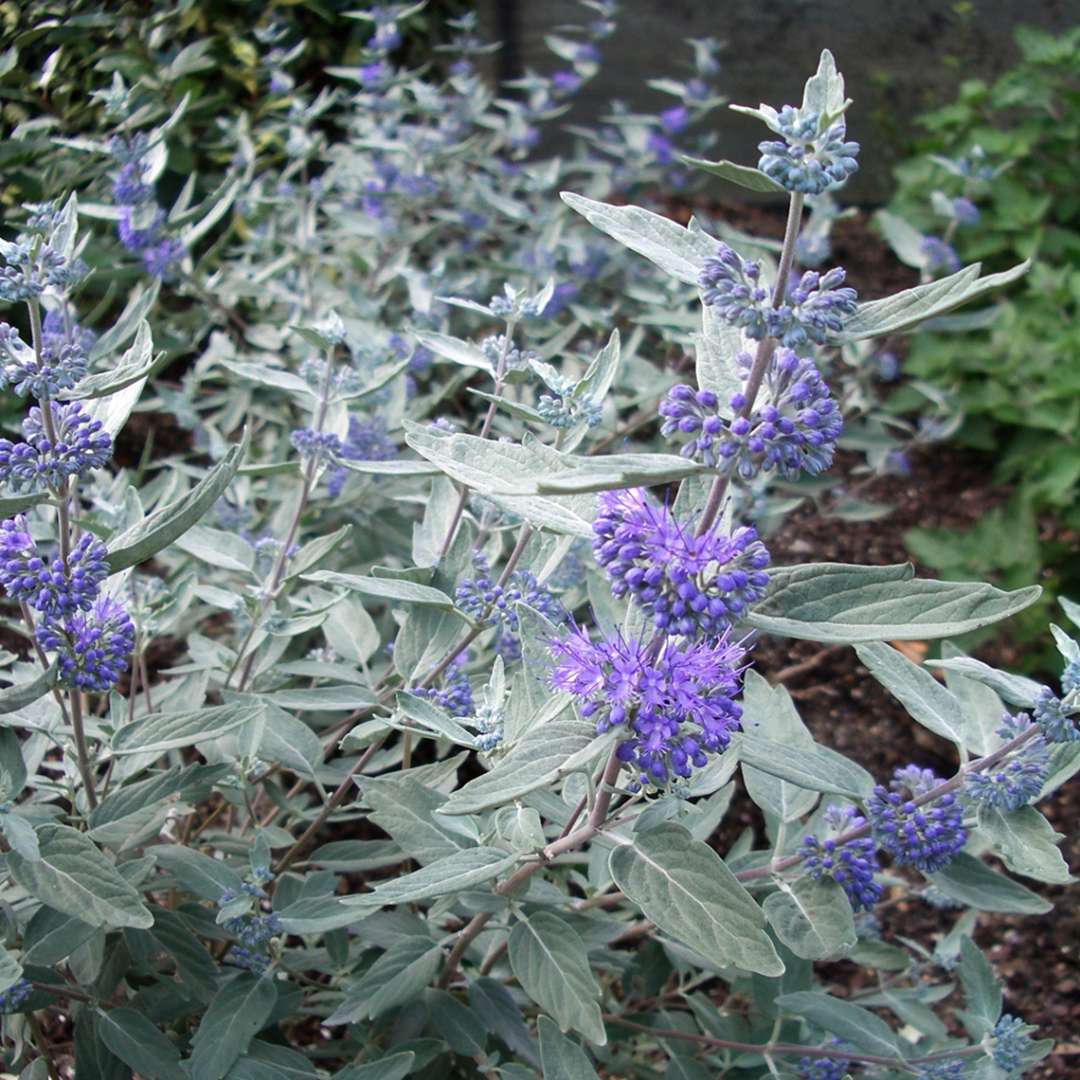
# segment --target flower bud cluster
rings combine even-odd
[[[1040,728],[1046,740],[1052,743],[1060,743],[1080,740],[1080,729],[1073,718],[1074,713],[1080,710],[1069,708],[1046,687],[1042,687],[1033,710],[1033,719]]]
[[[1038,798],[1048,775],[1049,765],[1049,749],[1043,736],[1039,735],[1027,742],[1016,752],[990,769],[966,772],[964,782],[964,793],[968,801],[1008,812],[1017,810]],[[1032,727],[1032,720],[1025,714],[1013,715],[1006,713],[997,734],[1005,740],[1011,740]]]
[[[567,636],[550,643],[556,662],[552,677],[553,686],[582,700],[581,714],[595,719],[598,733],[620,727],[626,734],[617,751],[620,759],[637,770],[637,785],[662,787],[675,777],[688,777],[694,767],[705,767],[707,754],[724,750],[739,724],[742,708],[733,700],[739,691],[745,648],[723,636],[707,641],[685,642],[669,637],[657,646],[624,637],[619,631],[594,643],[586,630],[574,625]]]
[[[848,830],[860,828],[867,822],[854,808],[831,805],[826,809],[825,820],[832,834],[821,840],[811,834],[804,838],[801,851],[803,868],[816,881],[826,876],[840,884],[849,898],[854,911],[871,910],[881,897],[882,889],[873,879],[878,868],[875,842],[868,837],[851,840],[839,845],[834,837]]]
[[[868,801],[868,812],[874,838],[900,865],[909,865],[926,873],[936,872],[948,865],[964,846],[967,836],[963,823],[962,807],[953,794],[948,793],[922,805],[916,805],[915,800],[944,782],[930,770],[911,765],[896,770],[888,790],[882,785],[876,786]]]
[[[1031,1043],[1029,1032],[1033,1029],[1021,1019],[1010,1014],[1003,1014],[998,1021],[990,1034],[992,1041],[991,1057],[996,1066],[1011,1077],[1020,1069],[1024,1056]]]
[[[48,488],[58,489],[71,477],[82,477],[92,470],[101,468],[112,456],[112,441],[101,421],[93,418],[79,402],[58,403],[49,401],[46,405],[48,421],[41,408],[33,407],[21,425],[26,441],[14,443],[7,439],[0,439],[0,482],[8,483],[16,491],[36,492]]]
[[[418,696],[432,701],[454,718],[470,717],[474,711],[474,701],[471,685],[465,669],[469,654],[463,652],[451,664],[444,676],[442,689],[413,687],[410,692]]]
[[[773,306],[768,288],[761,281],[761,262],[744,259],[726,244],[720,241],[715,252],[706,257],[699,275],[703,303],[712,307],[723,321],[740,329],[753,340],[771,336],[787,347],[801,347],[809,341],[823,345],[828,335],[842,332],[845,318],[856,311],[857,291],[842,285],[847,275],[842,268],[834,268],[822,274],[816,271],[806,271],[786,294],[782,303]]]
[[[656,629],[695,639],[723,634],[743,617],[751,605],[764,597],[769,578],[763,569],[769,565],[769,554],[752,527],[738,528],[730,537],[715,528],[696,536],[692,527],[678,521],[668,507],[654,504],[643,488],[602,492],[593,526],[593,549],[598,563],[607,570],[614,596],[630,595],[652,617]]]
[[[72,389],[86,375],[88,364],[87,356],[95,340],[95,335],[74,324],[68,329],[63,315],[58,311],[50,311],[44,317],[41,335],[41,357],[25,343],[14,328],[5,323],[0,323],[0,390],[9,385],[20,396],[30,395],[36,398],[55,396],[58,391]]]
[[[658,408],[664,420],[661,430],[666,437],[678,433],[695,436],[681,448],[681,454],[723,472],[731,471],[745,482],[762,472],[774,471],[786,479],[796,480],[803,471],[814,476],[831,466],[835,445],[842,429],[842,414],[813,361],[782,347],[771,359],[764,382],[765,403],[755,408],[749,416],[742,415],[748,402],[742,393],[733,394],[728,402],[736,417],[730,421],[720,415],[718,398],[713,392],[682,385],[673,386]],[[750,367],[750,357],[744,353],[737,359],[744,372]]]
[[[554,593],[539,583],[534,575],[527,571],[514,571],[504,585],[493,579],[488,561],[481,552],[475,552],[472,559],[476,577],[463,580],[457,587],[455,601],[458,607],[471,617],[496,627],[494,650],[507,661],[519,659],[521,655],[521,645],[518,633],[518,617],[515,605],[519,602],[525,603],[556,623],[567,621],[568,614]]]
[[[784,140],[765,140],[759,144],[759,170],[790,191],[816,195],[847,180],[858,168],[857,157],[860,148],[858,143],[846,139],[846,120],[841,115],[825,128],[818,113],[785,105],[777,116],[775,128]]]
[[[84,534],[69,554],[66,562],[57,554],[50,558],[42,558],[28,529],[25,518],[21,515],[0,522],[0,583],[13,599],[27,604],[49,619],[91,609],[98,593],[100,584],[108,574],[106,546],[89,534]]]
[[[38,627],[37,640],[45,652],[58,652],[59,680],[66,687],[89,691],[105,692],[115,685],[125,670],[134,645],[135,628],[124,606],[107,597],[99,596],[88,612],[79,611],[52,621],[45,621]]]
[[[25,978],[19,978],[14,984],[0,993],[0,1014],[7,1014],[19,1012],[26,1001],[32,993],[32,984]]]

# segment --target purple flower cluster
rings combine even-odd
[[[660,431],[666,436],[679,433],[695,436],[680,449],[683,456],[694,458],[722,472],[731,471],[745,481],[762,472],[775,471],[784,478],[794,480],[804,471],[813,476],[831,466],[835,445],[842,429],[842,415],[813,361],[783,347],[776,352],[769,364],[764,383],[766,403],[755,408],[749,416],[742,415],[747,403],[742,393],[733,394],[728,403],[737,416],[729,421],[720,415],[718,398],[711,390],[696,391],[685,384],[672,387],[658,408],[664,420]],[[743,353],[737,359],[745,374],[752,359]]]
[[[350,416],[347,437],[337,445],[336,457],[349,461],[384,461],[396,458],[398,454],[397,444],[390,438],[385,421],[381,416],[364,417]],[[330,471],[327,482],[328,493],[331,498],[337,498],[343,489],[348,476],[348,469],[342,465]]]
[[[258,975],[264,974],[270,965],[268,946],[271,939],[282,934],[283,930],[279,916],[273,911],[265,912],[261,910],[261,902],[269,897],[259,884],[245,883],[241,886],[241,893],[251,898],[255,906],[255,910],[224,919],[221,924],[226,931],[238,938],[241,944],[230,948],[225,958],[228,963],[248,970]],[[224,908],[242,898],[231,890],[225,890],[218,902],[219,908]],[[267,881],[272,879],[272,875],[264,874],[260,880]]]
[[[342,444],[338,436],[328,432],[321,432],[311,428],[302,428],[291,431],[290,438],[291,444],[305,461],[315,460],[321,463],[329,463],[340,454]]]
[[[698,278],[703,302],[712,307],[725,322],[741,329],[752,339],[771,337],[792,348],[804,346],[809,340],[822,345],[830,334],[838,334],[843,328],[845,318],[855,312],[857,295],[854,289],[842,285],[847,275],[841,267],[822,273],[807,270],[788,291],[783,302],[773,307],[768,287],[761,283],[761,262],[743,259],[728,245],[720,241],[715,252],[705,259]]]
[[[42,558],[24,520],[22,515],[0,522],[0,583],[13,599],[26,603],[49,619],[79,611],[89,611],[98,593],[100,583],[107,575],[107,550],[104,544],[89,534],[84,534],[69,554],[66,564],[58,554],[50,559]]]
[[[872,909],[881,897],[882,889],[873,879],[878,867],[875,842],[869,837],[851,840],[839,845],[834,837],[844,832],[865,825],[866,821],[852,806],[842,807],[831,805],[826,809],[825,820],[832,834],[821,841],[814,835],[805,836],[801,853],[803,867],[814,880],[830,877],[842,886],[855,912]]]
[[[47,433],[42,408],[33,407],[22,424],[25,441],[16,443],[0,438],[0,481],[10,483],[14,490],[35,492],[47,487],[60,488],[69,477],[81,477],[89,471],[103,466],[112,455],[112,439],[103,429],[102,422],[94,419],[79,402],[60,403],[50,402],[46,405],[55,440]]]
[[[989,770],[965,773],[964,792],[969,801],[1008,812],[1017,810],[1038,798],[1048,775],[1049,763],[1049,749],[1044,738],[1040,735],[1025,743],[1021,749]],[[1013,715],[1006,713],[997,734],[1004,739],[1009,740],[1032,728],[1032,720],[1025,714]]]
[[[1041,687],[1033,712],[1034,721],[1040,728],[1046,740],[1052,743],[1062,743],[1080,740],[1080,730],[1072,717],[1074,710],[1067,707],[1047,687]]]
[[[916,1080],[962,1080],[965,1075],[965,1064],[963,1059],[958,1058],[944,1060],[920,1065]]]
[[[89,691],[106,692],[117,682],[125,669],[134,645],[135,628],[125,608],[107,597],[99,597],[88,612],[79,611],[53,621],[45,621],[38,627],[37,640],[46,652],[58,652],[59,680],[66,687]]]
[[[845,181],[858,170],[859,144],[846,139],[846,122],[842,115],[822,131],[819,114],[785,105],[777,116],[776,126],[784,141],[764,140],[758,147],[761,156],[758,169],[790,191],[815,195]]]
[[[584,629],[574,626],[566,637],[552,641],[551,650],[557,662],[552,674],[553,686],[583,700],[582,715],[595,718],[598,732],[621,727],[626,736],[617,749],[620,759],[636,768],[640,785],[664,786],[675,776],[684,777],[707,763],[707,753],[725,750],[741,719],[741,708],[733,699],[739,690],[745,648],[722,637],[710,641],[682,642],[669,637],[656,645],[627,639],[617,632],[595,643]]]
[[[86,335],[76,326],[69,341],[63,331],[63,320],[59,313],[48,312],[42,334],[40,361],[34,350],[23,341],[15,328],[6,323],[0,323],[0,390],[8,385],[20,396],[31,395],[36,398],[51,397],[59,391],[73,388],[85,375],[87,370]],[[57,320],[61,324],[58,333]]]
[[[850,1060],[844,1057],[828,1058],[820,1058],[802,1057],[797,1064],[799,1080],[842,1080],[848,1074],[850,1066]]]
[[[738,528],[730,537],[714,528],[700,535],[678,520],[668,507],[654,504],[643,488],[601,492],[594,527],[593,549],[598,563],[608,572],[614,596],[630,595],[652,618],[657,629],[691,638],[722,635],[745,614],[750,605],[764,597],[769,578],[763,569],[769,565],[769,555],[753,528]]]
[[[909,865],[928,874],[939,871],[949,864],[964,846],[967,836],[963,823],[962,807],[953,794],[948,793],[921,805],[915,801],[944,782],[930,770],[911,765],[896,770],[889,789],[879,784],[868,799],[868,812],[874,838],[900,865]]]
[[[463,580],[457,587],[455,601],[458,607],[471,617],[497,627],[493,645],[496,652],[508,661],[519,659],[521,655],[521,645],[518,633],[518,617],[515,605],[519,602],[525,603],[556,623],[567,621],[568,614],[556,596],[548,589],[539,583],[534,575],[527,571],[514,571],[503,586],[493,579],[488,561],[481,552],[474,552],[473,560],[476,577]]]
[[[132,253],[141,256],[146,271],[153,276],[166,281],[173,279],[186,252],[184,244],[166,234],[166,214],[154,204],[154,188],[145,178],[149,141],[143,133],[129,137],[118,135],[109,140],[109,151],[120,167],[113,181],[113,198],[120,211],[117,230],[121,244]]]

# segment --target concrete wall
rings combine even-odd
[[[685,38],[713,36],[727,43],[717,84],[732,102],[749,105],[799,103],[803,81],[814,69],[822,47],[833,51],[854,103],[849,114],[849,136],[861,142],[863,168],[845,191],[852,201],[877,202],[889,195],[891,166],[902,152],[911,119],[929,108],[950,102],[962,80],[977,77],[994,79],[1017,59],[1012,30],[1022,23],[1058,30],[1080,22],[1080,0],[710,0],[622,0],[618,32],[603,45],[604,69],[580,96],[568,120],[585,123],[602,114],[608,101],[619,97],[636,109],[651,109],[673,100],[644,87],[646,79],[677,74],[692,54],[683,44]],[[485,31],[507,43],[498,63],[505,77],[528,68],[548,72],[555,63],[544,47],[543,37],[561,23],[582,22],[582,8],[572,0],[477,0]],[[717,156],[749,164],[756,162],[756,144],[765,130],[754,121],[724,109],[714,114],[719,139]]]

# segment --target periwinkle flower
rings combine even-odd
[[[1008,812],[1017,810],[1038,798],[1048,775],[1049,761],[1049,749],[1044,738],[1040,735],[1032,739],[1003,761],[989,769],[964,773],[964,793],[969,801]],[[1006,713],[997,734],[1005,740],[1011,740],[1033,726],[1030,717],[1022,713],[1015,716]]]
[[[952,793],[946,793],[927,803],[919,805],[914,801],[944,782],[930,770],[911,765],[896,770],[888,789],[878,784],[869,798],[867,805],[874,838],[900,865],[909,865],[926,873],[933,873],[946,867],[965,845],[967,834],[964,828],[962,807]]]
[[[338,458],[350,461],[384,461],[396,458],[398,454],[397,444],[390,438],[385,421],[380,415],[364,418],[350,416],[346,438],[339,441],[336,452]],[[330,472],[327,483],[329,497],[336,498],[343,488],[348,475],[348,469],[340,466]]]
[[[728,403],[736,416],[730,421],[719,414],[717,397],[711,390],[697,391],[686,385],[675,385],[660,403],[659,413],[664,419],[660,432],[667,437],[677,433],[694,436],[680,452],[724,473],[730,471],[746,482],[762,472],[775,471],[785,479],[798,479],[802,471],[815,476],[830,466],[843,423],[840,409],[811,359],[797,356],[792,349],[779,349],[772,358],[763,385],[764,401],[748,416],[741,415],[747,404],[742,393],[733,394]],[[748,372],[752,358],[742,353],[737,359],[744,372]]]
[[[114,201],[120,206],[135,206],[146,202],[153,196],[153,188],[144,181],[145,162],[141,160],[131,160],[122,165],[113,183],[112,193]]]
[[[13,490],[35,492],[48,486],[61,487],[68,477],[81,476],[104,465],[112,455],[112,439],[103,429],[102,422],[93,418],[79,402],[60,403],[49,402],[47,406],[56,438],[54,443],[44,429],[42,409],[33,407],[21,425],[26,441],[16,443],[0,438],[0,481],[11,483]]]
[[[826,129],[821,130],[820,115],[785,105],[777,116],[776,125],[785,141],[767,140],[759,144],[760,157],[758,169],[790,191],[816,195],[846,180],[858,170],[859,144],[846,139],[846,122],[843,116],[838,117]]]
[[[117,227],[120,242],[130,253],[142,255],[146,250],[159,243],[165,222],[165,215],[163,210],[156,208],[149,214],[144,210],[124,207],[121,211]]]
[[[575,93],[580,87],[583,80],[576,72],[569,70],[555,71],[551,78],[551,84],[552,92],[557,96],[565,96]]]
[[[965,1074],[965,1067],[963,1059],[955,1058],[936,1062],[919,1065],[916,1080],[962,1080]]]
[[[930,273],[955,273],[960,269],[961,263],[958,255],[954,248],[941,238],[933,235],[923,236],[919,249],[926,260],[926,267]]]
[[[1033,712],[1034,721],[1040,728],[1045,739],[1052,743],[1062,743],[1080,740],[1080,730],[1072,717],[1074,710],[1069,708],[1046,687],[1041,687]]]
[[[833,1058],[820,1058],[804,1057],[799,1059],[797,1066],[799,1080],[842,1080],[848,1074],[850,1067],[850,1060],[840,1056]],[[832,1042],[839,1044],[839,1039]]]
[[[707,641],[684,642],[669,637],[657,645],[625,638],[618,632],[594,642],[586,630],[575,625],[566,637],[551,641],[550,648],[555,660],[552,685],[577,697],[582,715],[594,719],[599,733],[618,728],[624,736],[617,749],[620,760],[632,766],[638,774],[635,784],[662,787],[675,777],[689,777],[693,769],[706,766],[709,754],[725,750],[740,722],[741,708],[733,699],[740,692],[745,648],[723,636]]]
[[[362,65],[359,69],[358,74],[361,85],[365,90],[372,91],[380,90],[388,86],[394,75],[394,68],[384,59],[380,59],[370,64]]]
[[[646,138],[646,146],[657,163],[665,166],[671,164],[674,159],[674,145],[666,135],[658,131],[651,131]]]
[[[600,493],[592,547],[598,563],[607,571],[614,596],[630,595],[652,618],[657,629],[692,638],[721,635],[744,616],[752,604],[763,598],[769,581],[764,569],[769,563],[769,555],[753,528],[739,528],[729,537],[715,527],[697,536],[692,524],[680,522],[668,507],[654,504],[642,488]]]
[[[44,651],[58,653],[59,681],[63,687],[88,691],[106,692],[117,682],[126,668],[134,644],[135,632],[133,623],[124,607],[107,597],[99,597],[88,613],[80,611],[58,619],[43,621],[37,631],[37,640]]]
[[[89,611],[97,595],[100,583],[108,575],[107,550],[104,544],[89,534],[82,535],[69,553],[66,562],[57,554],[49,558],[43,558],[26,526],[25,518],[20,515],[0,522],[0,584],[13,599],[27,604],[49,619],[80,610]]]
[[[565,621],[569,617],[558,598],[548,589],[539,583],[531,572],[515,570],[503,585],[493,578],[488,561],[481,552],[475,552],[472,559],[476,577],[462,580],[455,593],[455,602],[463,612],[496,628],[494,650],[507,661],[519,659],[521,654],[516,603],[523,602],[556,623]]]
[[[881,897],[882,889],[873,879],[878,867],[875,842],[868,837],[851,840],[838,845],[836,837],[845,831],[858,828],[866,824],[866,820],[852,806],[842,807],[831,805],[826,809],[825,820],[832,834],[820,840],[811,834],[804,838],[801,852],[802,866],[813,879],[830,878],[842,886],[855,912],[872,909]]]

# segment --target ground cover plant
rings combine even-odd
[[[0,581],[8,599],[0,728],[5,946],[0,969],[6,1063],[26,1077],[273,1078],[776,1076],[1007,1077],[1036,1068],[1051,1046],[1006,1007],[993,966],[971,941],[980,911],[1038,914],[1049,904],[1016,878],[1067,883],[1057,835],[1036,807],[1080,768],[1080,645],[1059,628],[1060,688],[996,670],[945,645],[936,676],[888,642],[952,637],[1008,618],[1037,600],[1039,589],[914,579],[909,566],[776,565],[752,517],[819,483],[854,410],[872,468],[895,446],[867,403],[858,361],[872,346],[1009,284],[1024,266],[983,277],[973,266],[892,297],[861,303],[839,267],[790,271],[823,258],[829,194],[858,167],[842,77],[826,51],[798,106],[741,109],[768,128],[757,168],[701,158],[712,148],[689,134],[717,103],[715,43],[695,42],[686,78],[657,81],[674,103],[653,118],[615,109],[572,158],[536,165],[529,152],[598,62],[614,8],[598,1],[548,42],[559,66],[495,95],[476,69],[486,50],[468,17],[450,25],[445,79],[398,67],[393,58],[419,6],[358,12],[371,35],[363,63],[331,71],[350,89],[307,94],[289,83],[290,40],[268,27],[280,110],[221,124],[234,149],[221,176],[193,178],[165,203],[169,145],[189,105],[162,110],[145,87],[118,77],[105,89],[108,130],[47,147],[45,176],[81,189],[26,208],[1,250],[3,377],[11,403],[29,407],[1,448]],[[753,669],[763,639],[848,646],[919,724],[951,745],[955,768],[939,776],[918,761],[880,778],[811,737],[789,694]],[[692,181],[691,167],[790,201],[782,244],[666,218],[621,196]],[[937,939],[881,938],[873,911],[901,900],[956,911]],[[825,963],[843,958],[874,973],[864,989],[844,996]],[[721,845],[722,825],[744,803],[755,821]],[[818,200],[809,239],[800,240],[806,201]],[[146,409],[176,425],[138,428]]]

